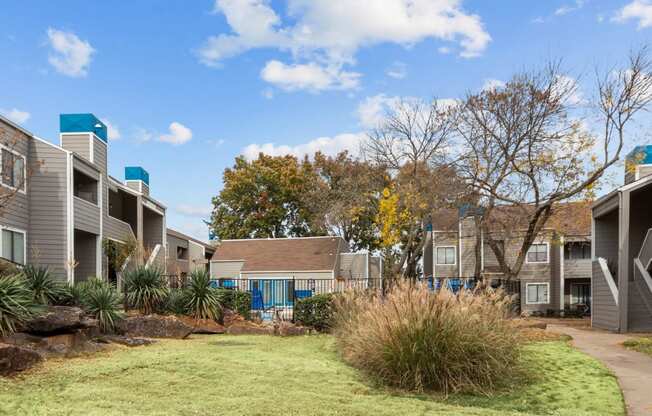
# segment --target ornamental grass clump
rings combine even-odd
[[[126,299],[129,306],[137,308],[142,314],[147,315],[154,313],[166,300],[168,293],[167,283],[162,273],[158,268],[140,266],[128,272],[124,275],[125,285]]]
[[[523,373],[519,364],[519,339],[508,320],[511,299],[500,292],[488,290],[466,291],[455,294],[446,289],[432,292],[425,285],[410,283],[399,283],[383,297],[351,291],[335,298],[334,333],[343,359],[381,384],[415,392],[436,391],[444,393],[466,392],[487,394],[508,385]]]
[[[210,283],[210,276],[208,272],[203,270],[196,270],[191,273],[190,282],[185,290],[187,298],[187,307],[190,314],[197,319],[207,319],[216,320],[220,318],[222,311],[218,295],[215,289],[211,288]]]

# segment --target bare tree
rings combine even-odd
[[[2,183],[0,187],[0,215],[2,215],[15,198],[18,193],[24,191],[28,174],[28,169],[26,165],[26,160],[23,156],[15,157],[15,150],[21,139],[21,135],[18,131],[14,131],[13,134],[0,129],[0,142],[4,147],[5,150],[0,157],[2,157],[2,170],[0,179]]]
[[[485,211],[479,224],[506,280],[516,277],[521,269],[528,251],[559,203],[587,195],[609,168],[618,162],[624,145],[627,124],[638,112],[646,110],[652,99],[652,78],[649,73],[652,68],[646,48],[630,56],[628,68],[610,71],[605,75],[597,78],[597,99],[595,105],[589,108],[602,125],[602,133],[596,134],[584,127],[585,119],[574,117],[578,94],[576,82],[561,71],[558,63],[549,64],[543,71],[517,74],[504,87],[469,95],[461,108],[457,130],[462,140],[463,155],[458,164],[459,171],[479,198],[479,203]],[[515,259],[510,262],[500,241],[518,241],[519,251]]]
[[[392,181],[391,192],[395,195],[387,196],[386,202],[397,206],[387,211],[400,218],[393,219],[387,218],[382,219],[385,223],[381,228],[394,237],[383,237],[383,244],[388,250],[399,244],[401,253],[397,255],[392,274],[413,277],[417,275],[417,266],[421,256],[425,240],[423,234],[426,222],[433,211],[444,206],[449,198],[449,186],[443,186],[456,176],[451,174],[451,169],[447,162],[450,139],[455,129],[455,112],[447,105],[435,100],[431,103],[414,100],[402,100],[389,110],[380,125],[368,134],[368,139],[364,146],[364,154],[372,161],[389,169]],[[395,225],[399,229],[387,230],[389,222]]]

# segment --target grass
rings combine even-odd
[[[507,392],[491,398],[455,395],[445,398],[428,395],[406,395],[371,386],[355,370],[341,362],[335,352],[333,339],[328,336],[285,338],[262,336],[196,336],[189,340],[165,340],[151,346],[130,349],[122,347],[90,357],[48,362],[42,367],[18,378],[0,380],[0,415],[144,415],[297,415],[535,415],[624,415],[623,401],[615,379],[602,365],[562,342],[542,342],[526,346],[524,357],[539,376],[517,391]]]
[[[630,349],[647,354],[652,356],[652,337],[639,337],[641,338],[636,338],[625,341],[623,344],[626,348]]]

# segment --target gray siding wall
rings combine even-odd
[[[189,260],[183,260],[177,259],[177,248],[181,247],[189,249],[189,244],[187,240],[184,240],[172,235],[168,234],[167,237],[167,244],[168,250],[167,267],[168,273],[173,274],[190,273]]]
[[[87,280],[91,277],[96,277],[97,273],[96,265],[97,245],[97,235],[93,235],[80,233],[76,233],[74,245],[75,245],[75,259],[77,263],[74,272],[74,276],[75,284]]]
[[[76,157],[73,162],[74,169],[79,171],[92,178],[96,180],[99,180],[100,173],[98,171],[93,165],[85,161],[84,159]]]
[[[425,277],[433,276],[433,248],[432,231],[427,231],[425,237],[423,257],[423,273]]]
[[[595,234],[593,237],[594,250],[596,258],[599,257],[605,258],[609,262],[618,262],[618,235],[619,225],[618,210],[614,210],[604,216],[595,219],[595,210],[594,212]]]
[[[368,254],[364,253],[348,253],[344,254],[340,254],[338,276],[347,279],[361,279],[366,278]]]
[[[439,231],[435,231],[433,234],[433,254],[434,276],[440,278],[458,277],[459,275],[458,267],[459,259],[459,247],[458,234],[457,232]],[[444,265],[436,264],[437,252],[437,247],[442,247],[445,246],[452,246],[456,247],[456,265]]]
[[[98,235],[100,232],[100,207],[80,198],[75,197],[73,198],[74,212],[74,228]]]
[[[605,329],[614,330],[618,330],[619,326],[619,309],[614,299],[598,261],[597,260],[592,263],[592,285],[591,289],[592,295],[592,326]]]
[[[197,269],[206,269],[204,254],[203,246],[196,243],[192,241],[189,241],[189,262],[188,260],[189,271],[191,272]]]
[[[212,261],[210,267],[211,273],[211,277],[215,279],[226,278],[238,278],[241,270],[244,263],[243,261],[238,261],[220,262]]]
[[[635,280],[629,283],[628,321],[629,330],[634,331],[652,331],[652,293],[643,279],[637,267],[635,267]]]
[[[29,194],[31,190],[30,167],[29,168],[30,144],[31,138],[19,130],[8,124],[6,124],[0,120],[0,143],[12,151],[17,153],[25,157],[27,176],[25,187],[25,192],[16,192],[14,195],[0,211],[0,226],[14,228],[26,232],[27,246],[28,252],[30,247],[29,222],[29,213],[30,205]],[[4,188],[0,191],[5,195],[14,192],[9,188]],[[25,253],[26,257],[29,253]]]
[[[67,279],[67,242],[68,238],[67,229],[67,153],[59,148],[32,138],[30,142],[30,156],[29,160],[30,176],[28,183],[29,188],[29,231],[28,262],[48,267],[53,274],[63,280]]]
[[[584,278],[590,278],[592,273],[592,263],[590,259],[577,259],[575,260],[564,260],[564,273],[565,279]]]
[[[135,239],[135,235],[129,224],[112,217],[105,217],[104,226],[104,237],[109,238],[120,241],[125,242],[130,239]]]
[[[90,162],[90,142],[88,134],[62,134],[61,137],[61,146],[65,149],[73,152],[77,154]]]

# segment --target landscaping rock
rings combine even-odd
[[[195,319],[191,317],[184,316],[180,316],[179,319],[185,324],[193,328],[193,333],[198,334],[223,334],[226,332],[226,328],[213,320],[207,319]]]
[[[0,344],[0,375],[5,376],[29,369],[43,360],[43,356],[36,351],[31,349],[7,344]]]
[[[225,309],[223,315],[223,322],[224,326],[228,328],[229,327],[235,323],[241,322],[245,322],[246,321],[244,317],[233,311],[228,309]]]
[[[117,335],[107,335],[98,338],[98,341],[108,343],[114,343],[130,347],[134,347],[141,346],[150,345],[156,342],[155,340],[146,338],[129,337],[125,336]]]
[[[82,328],[97,327],[97,321],[93,319],[85,319],[83,310],[77,307],[59,306],[49,306],[43,314],[29,321],[25,325],[25,332],[38,335],[63,333]]]
[[[282,321],[275,326],[275,334],[283,337],[288,336],[299,336],[308,334],[308,329],[305,327],[296,325],[290,322]]]
[[[227,330],[227,334],[234,335],[274,335],[275,330],[273,326],[268,326],[264,325],[256,324],[252,322],[243,320],[244,321],[235,321],[229,326]]]
[[[135,316],[129,317],[120,321],[117,326],[118,332],[125,335],[132,337],[161,338],[172,338],[183,339],[190,335],[193,331],[193,327],[187,325],[178,318],[174,316],[164,316],[154,314],[143,316]]]

